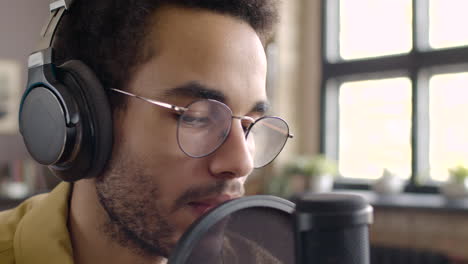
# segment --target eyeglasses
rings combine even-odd
[[[225,104],[215,100],[207,99],[196,100],[185,107],[178,106],[158,101],[133,94],[119,89],[111,88],[110,90],[126,95],[137,98],[149,103],[175,111],[179,114],[177,130],[177,138],[180,149],[187,155],[194,158],[206,157],[216,151],[225,141],[230,133],[233,119],[239,119],[244,129],[245,137],[248,148],[254,159],[254,167],[257,168],[263,167],[273,161],[281,151],[286,143],[288,138],[294,138],[289,132],[288,124],[282,118],[270,116],[265,116],[255,120],[251,117],[247,116],[234,116],[230,108]]]

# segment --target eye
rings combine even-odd
[[[200,128],[209,127],[212,123],[212,121],[209,115],[205,115],[199,112],[187,112],[180,116],[180,121],[184,126],[189,127],[196,128]]]

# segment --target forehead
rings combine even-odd
[[[227,104],[235,111],[244,112],[257,102],[266,100],[265,84],[266,72],[266,60],[262,44],[256,32],[246,23],[238,19],[228,16],[206,11],[173,7],[168,7],[158,10],[150,24],[150,34],[147,39],[146,44],[147,48],[155,52],[154,57],[139,68],[131,85],[135,92],[149,96],[161,97],[168,94],[167,90],[188,83],[197,83],[218,91],[225,96]]]

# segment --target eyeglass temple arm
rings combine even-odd
[[[137,98],[145,101],[152,104],[176,111],[180,113],[182,113],[188,110],[188,109],[183,107],[177,106],[170,104],[158,101],[144,97],[140,96],[121,90],[113,88],[109,88],[110,90],[123,94]]]
[[[140,96],[121,90],[114,88],[110,88],[110,90],[123,94],[137,98],[145,101],[154,105],[160,106],[169,109],[182,113],[188,110],[187,108],[181,107],[166,103]],[[288,133],[288,132],[273,125],[266,123],[264,125],[283,134],[287,134],[288,138],[293,138],[293,135]],[[243,116],[233,116],[233,119],[234,118],[242,120],[248,120],[253,123],[256,121],[252,118]]]

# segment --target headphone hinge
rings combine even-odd
[[[38,51],[31,54],[28,59],[28,69],[33,68],[47,64],[51,64],[52,62],[52,48],[48,48],[48,49]]]
[[[68,10],[70,6],[73,1],[71,0],[57,0],[53,2],[49,5],[50,12],[54,12],[54,11],[63,7],[67,10]]]

